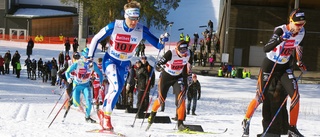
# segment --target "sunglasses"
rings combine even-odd
[[[182,48],[178,51],[181,53],[182,53],[182,54],[187,52],[188,50],[188,48]]]
[[[291,18],[290,21],[294,23],[295,26],[300,27],[304,26],[306,23],[306,21],[305,21],[302,23],[293,21]]]

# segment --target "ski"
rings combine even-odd
[[[178,131],[174,133],[183,134],[222,134],[227,132],[228,128],[227,128],[222,131],[210,132],[212,131],[206,132],[198,131],[188,130]]]
[[[125,137],[127,136],[121,133],[109,130],[99,129],[94,129],[92,130],[87,131],[85,132],[92,133],[101,133],[114,135],[120,137]]]

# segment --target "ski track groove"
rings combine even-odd
[[[19,113],[22,107],[22,104],[20,104],[14,112],[13,116],[12,114],[12,119],[17,119]]]
[[[21,121],[26,121],[27,116],[29,111],[30,105],[28,104],[23,104],[19,110],[19,113],[18,111],[17,115],[15,119],[20,122]]]

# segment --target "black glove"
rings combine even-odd
[[[156,69],[159,73],[160,72],[163,71],[163,67],[159,64],[157,62]]]
[[[198,100],[200,100],[201,95],[199,93]]]

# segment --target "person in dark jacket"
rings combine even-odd
[[[65,45],[65,54],[69,54],[70,47],[71,45],[70,44],[69,37],[67,37],[66,41],[64,47]]]
[[[19,62],[21,57],[18,51],[17,49],[15,53],[16,54],[14,54],[12,59],[11,64],[13,67],[13,75],[15,73],[16,69],[16,63],[18,60]]]
[[[5,54],[4,58],[5,62],[5,73],[8,74],[9,74],[9,65],[11,61],[11,54],[9,49]]]
[[[149,93],[146,89],[148,78],[149,77],[148,72],[145,67],[142,66],[142,64],[141,60],[138,60],[136,63],[136,76],[137,80],[136,89],[138,93],[137,99],[137,105],[138,109],[140,106],[140,113],[142,113],[147,109],[148,105],[149,97]],[[142,98],[144,94],[146,94],[144,98],[142,100]],[[145,93],[146,92],[148,93]]]
[[[25,65],[27,69],[27,73],[28,79],[31,78],[31,70],[32,70],[31,66],[32,62],[30,59],[31,58],[27,58],[25,61],[25,63],[24,67]]]
[[[31,80],[36,80],[36,75],[37,63],[35,59],[32,60],[31,69],[32,73],[31,78]]]
[[[63,67],[65,59],[63,52],[61,51],[58,56],[58,64],[59,70],[62,66]]]
[[[48,78],[48,73],[51,73],[48,63],[50,61],[46,62],[45,62],[43,66],[42,73],[43,84],[45,82],[47,82]]]
[[[73,45],[72,44],[73,50],[73,52],[77,52],[78,50],[79,45],[78,42],[77,38],[74,38]]]
[[[135,91],[133,90],[135,90],[136,80],[135,81],[136,74],[135,69],[135,65],[132,65],[128,74],[128,76],[126,80],[126,98],[125,98],[127,105],[129,105],[130,108],[133,108],[133,95]]]
[[[191,104],[191,102],[193,102],[192,109],[192,115],[196,115],[195,112],[197,104],[197,100],[199,100],[201,96],[201,87],[200,83],[197,79],[197,75],[196,74],[192,74],[192,81],[188,88],[187,96],[188,100],[187,107],[187,114],[190,114]]]
[[[32,56],[32,51],[34,47],[34,40],[33,42],[32,38],[30,38],[27,45],[26,55],[27,55],[29,59],[31,54]]]
[[[40,58],[37,63],[38,67],[38,78],[40,78],[42,76],[43,64],[42,58]]]

